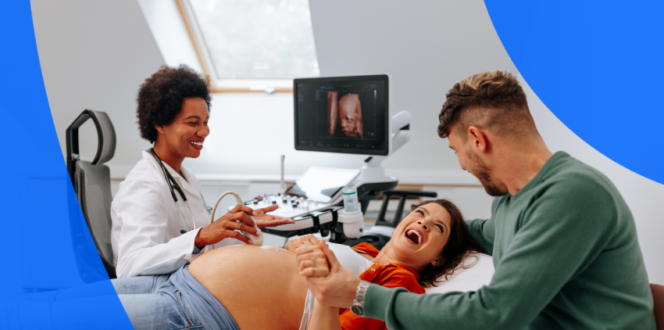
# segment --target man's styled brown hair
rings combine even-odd
[[[537,132],[534,121],[529,111],[525,93],[514,76],[507,72],[495,71],[477,74],[469,77],[455,85],[446,96],[446,100],[439,115],[438,135],[442,138],[447,138],[452,128],[457,129],[461,132],[465,132],[469,126],[474,125],[491,131],[495,134],[506,138],[527,136]],[[461,138],[465,141],[466,135],[461,133]]]

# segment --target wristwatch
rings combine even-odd
[[[363,309],[365,295],[370,283],[366,281],[361,281],[357,289],[356,293],[355,298],[350,309],[356,316],[364,317],[364,307]]]

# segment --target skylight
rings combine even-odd
[[[223,81],[232,80],[245,81],[250,85],[261,80],[260,84],[270,84],[269,80],[287,80],[289,85],[292,78],[318,76],[319,72],[308,1],[304,0],[184,0],[191,24],[196,24],[194,35],[199,39],[199,50],[207,53],[202,56],[207,62],[211,75],[223,85]]]

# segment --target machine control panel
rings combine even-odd
[[[262,228],[263,232],[285,237],[304,235],[320,232],[322,236],[327,236],[332,232],[337,224],[338,215],[338,211],[344,208],[341,206],[327,206],[315,211],[302,214],[291,218],[296,222],[293,224],[287,224],[276,227]]]
[[[284,218],[294,218],[305,214],[332,206],[335,204],[321,202],[297,196],[279,193],[277,194],[258,196],[251,200],[243,202],[245,206],[249,206],[253,209],[259,209],[274,205],[280,206],[277,210],[267,213],[271,215]]]

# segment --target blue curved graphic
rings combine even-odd
[[[597,150],[628,169],[657,182],[664,183],[664,158],[661,145],[664,117],[664,79],[664,1],[619,2],[615,1],[545,1],[521,0],[508,2],[487,0],[485,4],[502,43],[521,74],[545,105],[572,131]]]
[[[133,329],[106,274],[94,273],[94,268],[103,268],[73,192],[55,130],[42,77],[34,33],[30,1],[6,1],[0,13],[0,40],[2,47],[0,58],[3,68],[0,83],[0,108],[3,120],[0,138],[4,146],[1,167],[4,179],[0,201],[2,213],[2,235],[0,246],[4,256],[0,276],[3,289],[0,293],[0,329]],[[72,239],[72,228],[84,228],[75,243]]]

